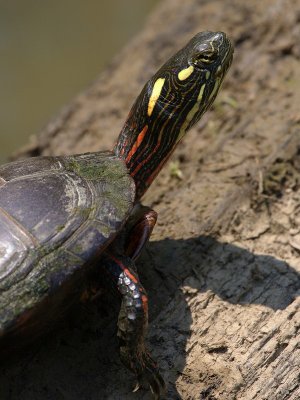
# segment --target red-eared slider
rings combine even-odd
[[[144,341],[147,329],[148,309],[147,295],[140,282],[135,265],[135,261],[149,238],[156,221],[156,212],[138,204],[141,198],[189,128],[196,123],[213,102],[232,60],[233,50],[229,40],[224,33],[202,32],[193,37],[187,45],[168,60],[146,84],[133,106],[112,152],[101,152],[59,157],[38,157],[10,163],[0,167],[0,348],[3,352],[13,350],[50,325],[55,317],[67,309],[74,299],[78,299],[83,290],[83,283],[91,270],[101,280],[108,277],[122,298],[118,324],[121,360],[136,376],[139,382],[147,382],[158,400],[165,386],[156,364],[145,347]]]

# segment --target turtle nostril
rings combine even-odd
[[[221,44],[227,40],[226,34],[223,32],[216,32],[213,37],[212,40],[212,42],[218,46],[223,45]]]

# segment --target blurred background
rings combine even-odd
[[[34,0],[12,0],[8,1],[0,0],[0,163],[5,162],[11,153],[27,142],[29,136],[38,132],[56,112],[74,96],[92,82],[118,51],[143,25],[147,16],[160,0],[112,0],[108,1],[90,0],[54,0],[41,2]]]

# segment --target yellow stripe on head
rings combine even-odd
[[[206,85],[204,84],[203,84],[200,89],[199,94],[197,100],[198,105],[201,101],[203,96],[204,90]]]
[[[200,89],[199,92],[196,102],[187,115],[185,120],[180,130],[177,140],[177,142],[181,140],[181,138],[185,135],[186,131],[187,128],[195,115],[199,109],[203,96],[206,84],[203,84]]]
[[[156,103],[161,93],[165,80],[165,78],[158,78],[154,84],[153,87],[151,95],[149,100],[148,107],[148,114],[149,118],[151,116]]]
[[[182,81],[186,79],[193,73],[194,69],[194,67],[193,66],[189,66],[189,67],[182,70],[178,73],[178,78],[181,82]]]
[[[216,78],[215,82],[214,87],[209,97],[209,101],[210,100],[216,95],[216,93],[218,90],[220,86],[220,82],[221,80],[220,78]]]

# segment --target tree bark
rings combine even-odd
[[[300,112],[300,4],[298,0],[254,0],[250,2],[239,0],[165,0],[150,18],[144,29],[112,62],[94,83],[62,110],[18,156],[71,154],[111,148],[134,99],[146,81],[167,58],[200,30],[223,30],[232,38],[235,46],[234,62],[214,107],[187,136],[168,164],[144,198],[144,203],[154,207],[160,216],[150,244],[137,265],[150,298],[149,343],[168,383],[167,399],[203,399],[218,400],[249,399],[296,400],[300,398],[300,359],[299,340],[300,318],[300,205]],[[83,309],[37,352],[29,362],[22,361],[3,372],[0,385],[4,398],[21,399],[59,398],[66,399],[150,399],[148,392],[130,393],[132,378],[119,363],[114,336],[117,308],[110,312],[109,308],[97,303],[87,310]],[[183,179],[179,179],[173,168],[182,171]]]

